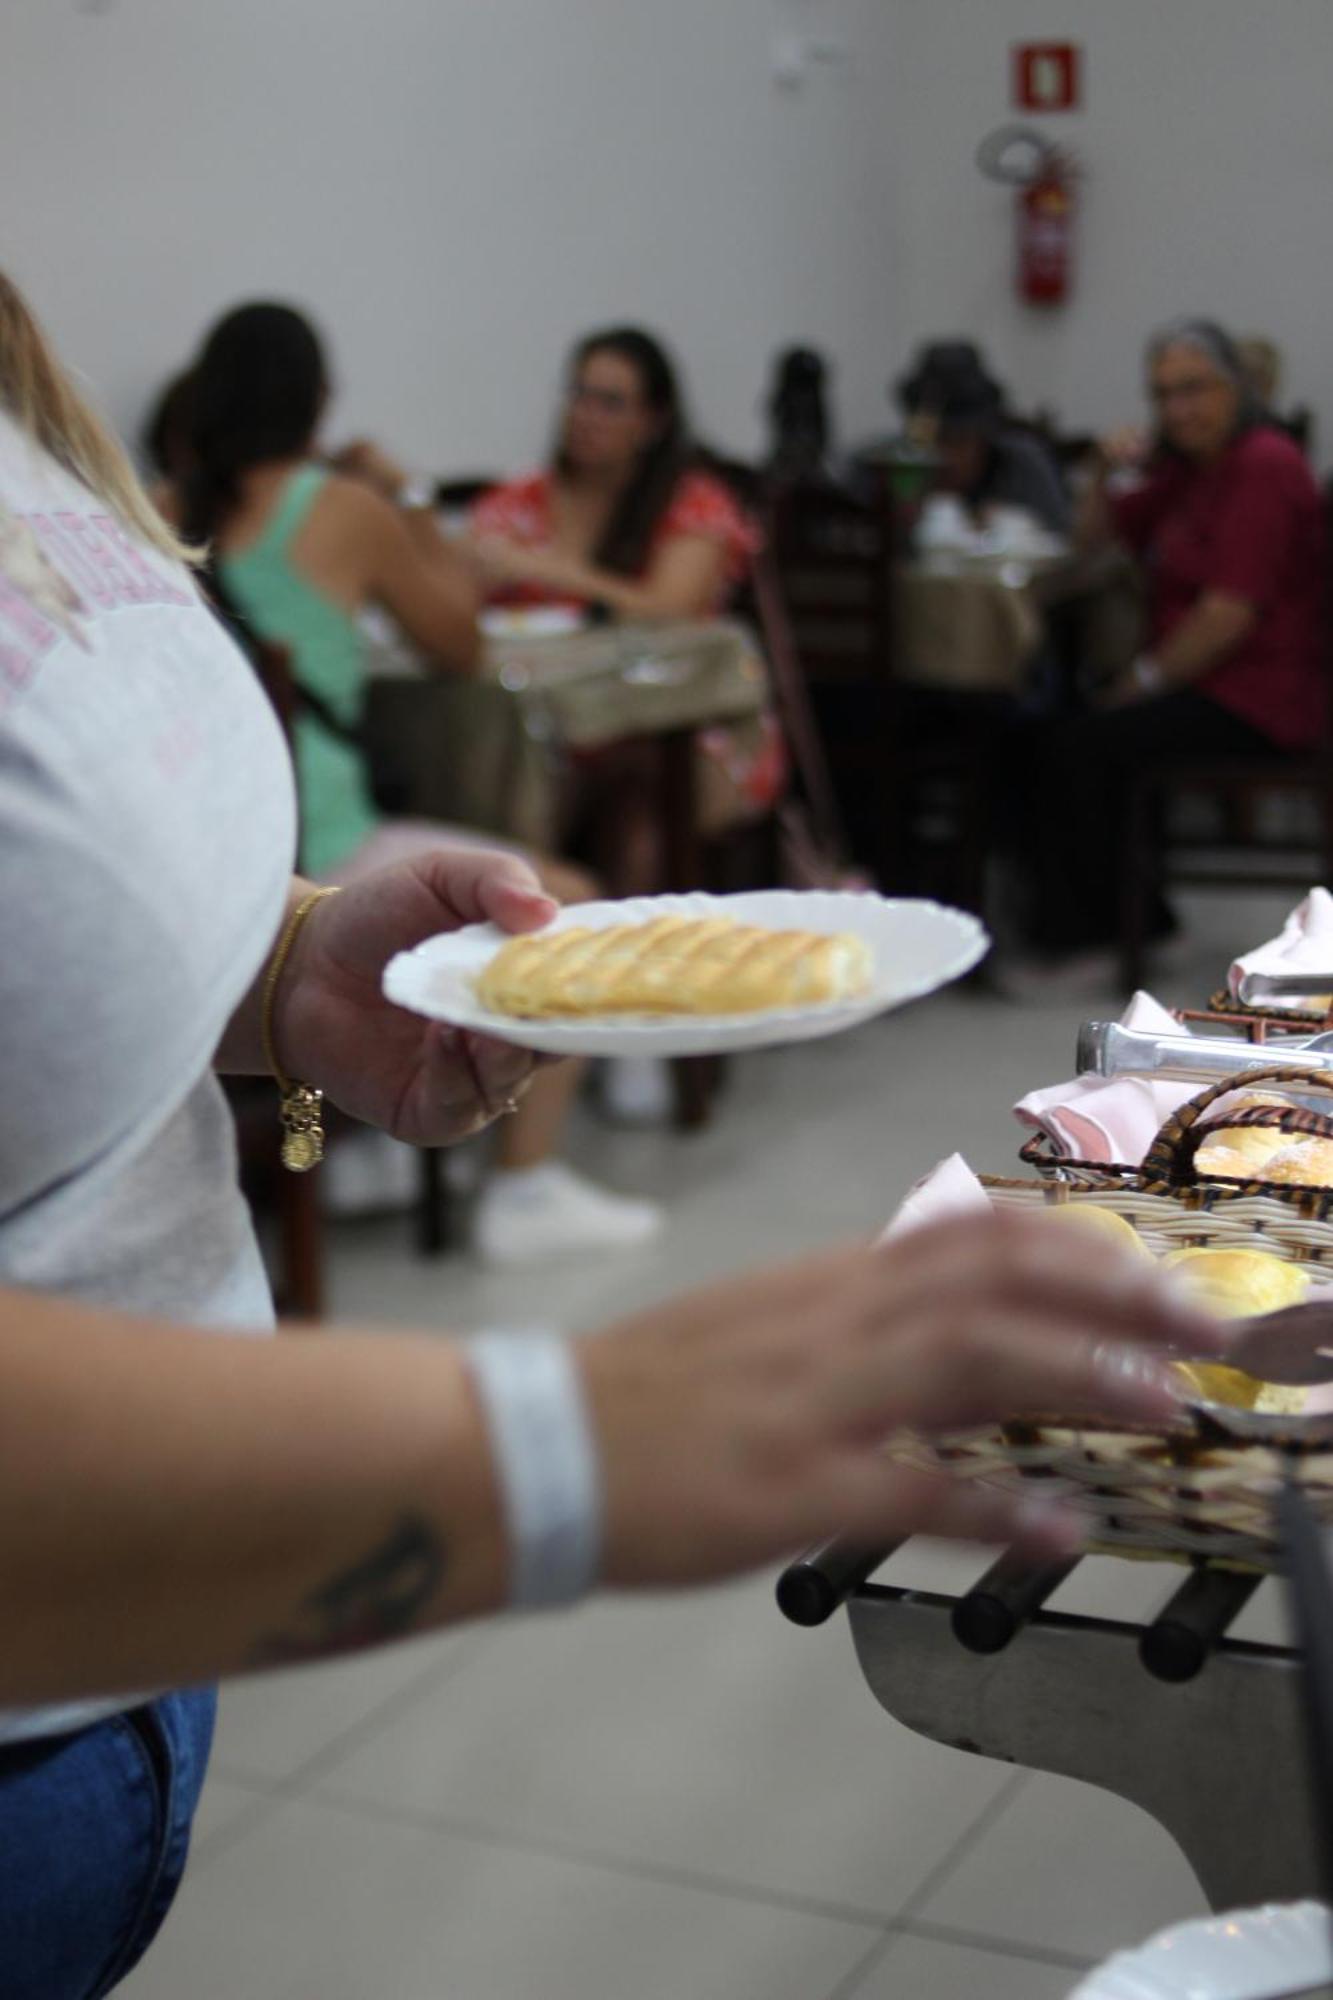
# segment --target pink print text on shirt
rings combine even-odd
[[[106,513],[28,512],[18,516],[0,508],[0,697],[28,685],[42,659],[65,637],[82,643],[77,614],[93,609],[108,612],[152,605],[189,606],[196,601],[189,589],[151,565],[119,523]]]

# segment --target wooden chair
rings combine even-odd
[[[809,818],[809,828],[819,855],[837,864],[845,864],[851,850],[829,760],[820,730],[773,551],[766,546],[755,559],[751,585],[753,614],[761,636],[776,708],[790,755],[796,787]]]
[[[325,1235],[316,1176],[286,1172],[281,1163],[277,1094],[270,1080],[252,1077],[227,1077],[222,1079],[236,1131],[241,1186],[253,1210],[271,1215],[274,1229],[272,1278],[276,1308],[282,1316],[313,1322],[323,1317],[325,1302]]]
[[[273,1207],[279,1248],[274,1283],[280,1309],[305,1319],[322,1316],[324,1295],[324,1230],[317,1174],[292,1174],[280,1166],[280,1135],[272,1086],[262,1080],[235,1077],[225,1082],[237,1128],[242,1182],[253,1201]],[[301,702],[287,649],[262,640],[227,605],[222,614],[250,660],[289,740]],[[437,1255],[452,1245],[450,1196],[440,1149],[422,1149],[419,1161],[419,1189],[414,1215],[417,1246],[422,1255]],[[330,1107],[324,1117],[327,1142],[333,1146],[353,1125]]]
[[[809,708],[816,722],[839,823],[846,824],[853,851],[888,889],[934,889],[973,909],[982,909],[989,836],[985,741],[968,726],[966,698],[951,701],[958,727],[935,736],[917,728],[924,702],[895,677],[893,571],[901,537],[901,517],[887,489],[867,500],[827,483],[802,483],[776,488],[768,507],[768,540],[783,612]],[[922,872],[943,854],[945,878],[922,882]],[[943,829],[943,842],[929,836]]]
[[[1267,886],[1307,889],[1313,879],[1333,885],[1333,716],[1324,742],[1308,753],[1249,758],[1186,758],[1156,761],[1137,776],[1127,803],[1126,864],[1122,897],[1120,954],[1122,983],[1132,992],[1145,982],[1149,915],[1155,892],[1167,883],[1220,888]],[[1324,488],[1325,612],[1322,640],[1328,698],[1333,711],[1333,482]],[[1221,824],[1203,839],[1182,834],[1173,821],[1173,806],[1186,796],[1210,802]],[[1267,833],[1262,820],[1275,801],[1288,801],[1284,817],[1304,809],[1309,836]]]

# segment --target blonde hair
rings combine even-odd
[[[0,270],[0,402],[33,439],[107,506],[123,525],[171,559],[197,564],[201,554],[183,542],[153,506],[120,442],[76,388],[18,289]]]

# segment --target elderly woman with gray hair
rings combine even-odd
[[[1072,959],[1108,947],[1117,932],[1122,806],[1131,777],[1148,760],[1184,753],[1244,758],[1305,749],[1323,737],[1327,722],[1320,650],[1322,544],[1320,492],[1298,447],[1273,427],[1255,396],[1235,342],[1210,321],[1181,319],[1159,331],[1147,348],[1147,382],[1156,431],[1119,431],[1102,440],[1076,525],[1083,547],[1119,540],[1143,565],[1147,594],[1146,646],[1123,677],[1101,692],[1097,712],[1053,725],[1041,737],[1023,783],[1033,817],[1025,844],[1033,894],[1032,941],[1045,959],[1067,974]],[[1154,928],[1160,938],[1174,927],[1164,902]]]

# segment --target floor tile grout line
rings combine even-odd
[[[875,1942],[857,1964],[841,1977],[825,2000],[855,2000],[855,1996],[862,1988],[865,1982],[884,1960],[901,1934],[894,1927]]]
[[[329,1795],[304,1799],[288,1784],[260,1785],[252,1781],[228,1780],[252,1795],[247,1807],[207,1840],[197,1854],[200,1861],[233,1844],[233,1826],[237,1838],[247,1836],[257,1822],[279,1806],[294,1802],[330,1808],[347,1816],[401,1822],[481,1844],[539,1854],[605,1870],[717,1893],[728,1899],[758,1902],[881,1931],[860,1970],[844,1975],[827,2000],[851,2000],[857,1980],[863,1979],[891,1943],[903,1937],[952,1945],[1076,1972],[1087,1970],[1096,1960],[1054,1947],[901,1914],[891,1918],[851,1905],[776,1891],[652,1863],[636,1863],[607,1857],[597,1850],[550,1843],[533,1836],[512,1836],[465,1821],[444,1821],[404,1808],[380,1807]]]
[[[1027,1947],[979,1933],[942,1926],[907,1922],[894,1924],[843,1977],[823,2000],[854,2000],[897,1945],[907,1939],[953,1946],[1016,1962],[1078,1974],[1086,1972],[1095,1961],[1084,1957],[1041,1946]]]
[[[265,1779],[254,1775],[252,1771],[228,1764],[224,1757],[210,1764],[208,1777],[215,1777],[234,1787],[248,1791],[257,1797],[264,1797],[272,1799],[287,1799],[296,1795],[291,1791],[290,1781],[279,1779]]]
[[[285,1802],[281,1793],[253,1790],[251,1799],[231,1819],[196,1843],[192,1841],[187,1872],[192,1876],[211,1865],[221,1855],[252,1833]]]
[[[918,1920],[905,1920],[894,1925],[896,1934],[926,1942],[937,1942],[986,1952],[992,1955],[1032,1962],[1076,1973],[1085,1972],[1097,1962],[1095,1958],[1056,1947],[1003,1938],[957,1926],[931,1923]]]
[[[895,1920],[900,1926],[911,1920],[948,1881],[967,1857],[1003,1817],[1028,1783],[1029,1775],[1026,1771],[1016,1771],[981,1811],[973,1823],[926,1875],[897,1912]]]
[[[822,1897],[771,1889],[670,1864],[637,1860],[575,1843],[500,1829],[486,1823],[424,1812],[413,1808],[363,1800],[330,1791],[307,1797],[301,1803],[328,1807],[343,1814],[381,1824],[401,1825],[462,1839],[478,1844],[588,1866],[609,1873],[699,1890],[727,1900],[744,1901],[883,1931],[897,1920],[885,1912]]]
[[[246,1785],[252,1796],[248,1806],[201,1844],[192,1858],[191,1873],[208,1865],[254,1831],[285,1803],[324,1806],[348,1816],[405,1824],[479,1844],[573,1862],[604,1872],[696,1890],[732,1901],[753,1903],[857,1926],[877,1933],[861,1959],[840,1979],[824,2000],[851,2000],[895,1944],[904,1939],[955,1946],[1011,1960],[1080,1973],[1096,1962],[1087,1956],[922,1919],[887,1919],[856,1907],[778,1892],[651,1864],[610,1860],[593,1850],[569,1849],[531,1838],[505,1836],[461,1822],[446,1823],[402,1809],[371,1808],[332,1798],[302,1799],[287,1787]]]
[[[334,1793],[323,1793],[302,1802],[380,1823],[404,1825],[484,1845],[578,1864],[611,1873],[700,1891],[728,1900],[748,1902],[873,1929],[890,1938],[901,1935],[958,1945],[1073,1970],[1084,1970],[1094,1960],[1037,1943],[1030,1944],[916,1918],[908,1914],[917,1899],[914,1895],[894,1916],[831,1898],[777,1890],[667,1864],[633,1860],[569,1842],[501,1830],[485,1823],[431,1814],[416,1809],[354,1799]],[[1018,1772],[949,1853],[955,1866],[983,1836],[1026,1781],[1026,1774]]]
[[[380,1728],[399,1719],[421,1697],[450,1680],[455,1672],[472,1663],[490,1642],[490,1635],[480,1633],[456,1644],[448,1658],[435,1661],[401,1687],[329,1739],[286,1776],[277,1780],[256,1775],[250,1767],[228,1765],[225,1754],[216,1763],[219,1774],[235,1782],[273,1790],[286,1796],[298,1796]]]

